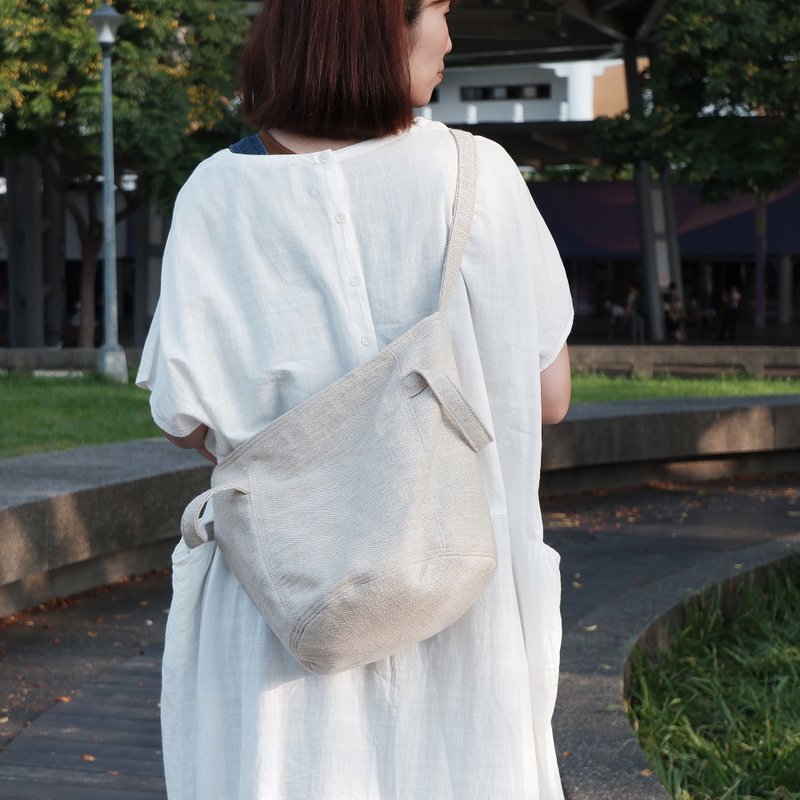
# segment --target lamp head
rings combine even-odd
[[[113,46],[116,40],[116,35],[124,17],[105,1],[102,7],[90,15],[89,19],[95,30],[98,43],[104,48]]]

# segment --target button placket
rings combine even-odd
[[[360,354],[355,357],[362,363],[373,355],[378,346],[364,279],[361,273],[360,254],[356,242],[355,232],[348,208],[348,199],[346,191],[337,192],[333,187],[329,199],[331,203],[331,218],[338,230],[334,238],[340,241],[349,263],[348,268],[341,263],[340,279],[346,288],[342,295],[349,310],[348,328],[353,336],[353,341]],[[344,184],[340,184],[339,188],[344,189]],[[335,158],[331,163],[335,165]]]

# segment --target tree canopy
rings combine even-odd
[[[644,76],[645,116],[625,116],[606,121],[601,132],[601,148],[604,159],[619,165],[645,160],[656,168],[673,167],[687,180],[701,184],[708,200],[722,199],[736,192],[751,192],[762,198],[784,187],[800,175],[800,22],[794,0],[676,0],[660,21],[652,63]]]
[[[116,0],[115,7],[124,17],[112,55],[115,175],[125,203],[119,219],[148,197],[168,209],[179,187],[200,160],[236,138],[241,131],[233,94],[235,60],[250,24],[237,0]],[[100,6],[99,0],[0,0],[0,158],[27,153],[37,156],[46,180],[53,186],[74,219],[83,249],[81,345],[91,345],[94,329],[94,278],[103,229],[98,210],[102,120],[102,55],[88,16]],[[70,190],[82,186],[89,202],[84,206],[78,203]]]
[[[208,139],[221,123],[239,127],[232,110],[234,61],[249,24],[239,1],[221,0],[118,0],[114,7],[125,16],[113,53],[115,156],[118,175],[127,170],[138,174],[160,199],[169,199],[185,178],[187,172],[209,149]],[[67,181],[78,182],[101,173],[101,53],[88,17],[101,4],[96,0],[0,0],[0,108],[4,117],[0,147],[5,154],[33,149]]]

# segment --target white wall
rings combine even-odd
[[[567,80],[557,76],[553,70],[534,65],[511,65],[486,67],[451,67],[446,69],[444,79],[438,88],[438,101],[432,103],[420,112],[424,115],[444,123],[529,121],[557,120],[563,103],[567,101]],[[535,85],[546,84],[550,86],[550,98],[461,101],[461,87],[494,87]]]
[[[534,65],[529,64],[474,67],[448,67],[438,91],[438,100],[418,111],[421,115],[447,123],[550,121],[585,121],[594,119],[595,79],[603,74],[609,65],[618,65],[618,61],[584,61]],[[536,85],[547,83],[550,87],[550,98],[465,101],[461,99],[461,87],[494,87]]]

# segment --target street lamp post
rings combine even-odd
[[[98,359],[98,371],[117,382],[127,383],[128,375],[125,353],[118,341],[116,227],[115,183],[114,170],[111,53],[116,40],[116,33],[124,17],[106,2],[90,16],[103,56],[103,106],[103,220],[104,224],[103,247],[104,273],[104,338]]]

